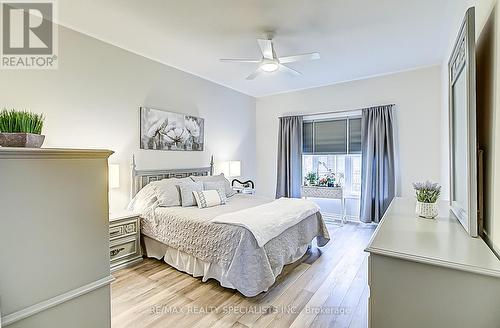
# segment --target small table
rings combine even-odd
[[[341,223],[344,224],[346,220],[345,207],[345,200],[343,191],[342,187],[305,186],[304,186],[301,186],[301,194],[303,198],[309,198],[307,197],[318,198],[337,199],[341,201]],[[329,216],[332,220],[336,214],[330,213],[324,213],[325,217]]]
[[[140,245],[140,219],[139,214],[128,211],[122,211],[115,213],[110,213],[109,218],[110,259],[110,267],[112,272],[116,270],[142,261],[142,255]]]
[[[253,195],[255,194],[255,190],[254,188],[244,187],[233,187],[233,190],[237,192],[235,193],[245,194],[249,194]]]

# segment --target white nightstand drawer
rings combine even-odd
[[[117,261],[125,257],[136,254],[138,245],[136,238],[132,237],[133,238],[126,238],[117,240],[110,247],[110,259],[113,263],[113,261]]]
[[[133,220],[121,221],[119,223],[110,225],[109,232],[110,240],[113,240],[119,237],[127,236],[133,234],[137,233],[139,228],[138,225],[138,220],[136,219],[131,219]]]
[[[109,233],[110,239],[112,239],[119,236],[123,235],[123,226],[114,226],[109,228]]]
[[[142,256],[140,246],[140,218],[138,214],[127,212],[123,212],[119,214],[110,215],[109,233],[110,241],[110,264],[112,272],[116,270],[138,262],[142,260]]]

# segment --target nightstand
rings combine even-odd
[[[112,272],[116,270],[142,261],[142,257],[140,245],[140,219],[139,214],[127,211],[121,211],[123,212],[110,213],[109,218],[110,259],[110,267]]]

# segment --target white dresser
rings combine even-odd
[[[107,159],[112,152],[103,150],[31,149],[0,148],[0,289],[0,309],[2,326],[27,328],[82,327],[92,327],[101,328],[110,327],[110,283],[108,214]]]
[[[439,215],[435,220],[418,218],[414,213],[416,202],[412,199],[395,198],[384,216],[366,250],[369,254],[368,282],[370,289],[369,312],[370,327],[375,328],[435,328],[460,327],[489,328],[500,327],[500,261],[487,246],[482,239],[469,237],[456,219],[449,214],[447,203],[440,203]]]

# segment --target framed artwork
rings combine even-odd
[[[160,150],[183,151],[204,151],[204,119],[194,116],[171,112],[145,107],[140,107],[140,149]]]

